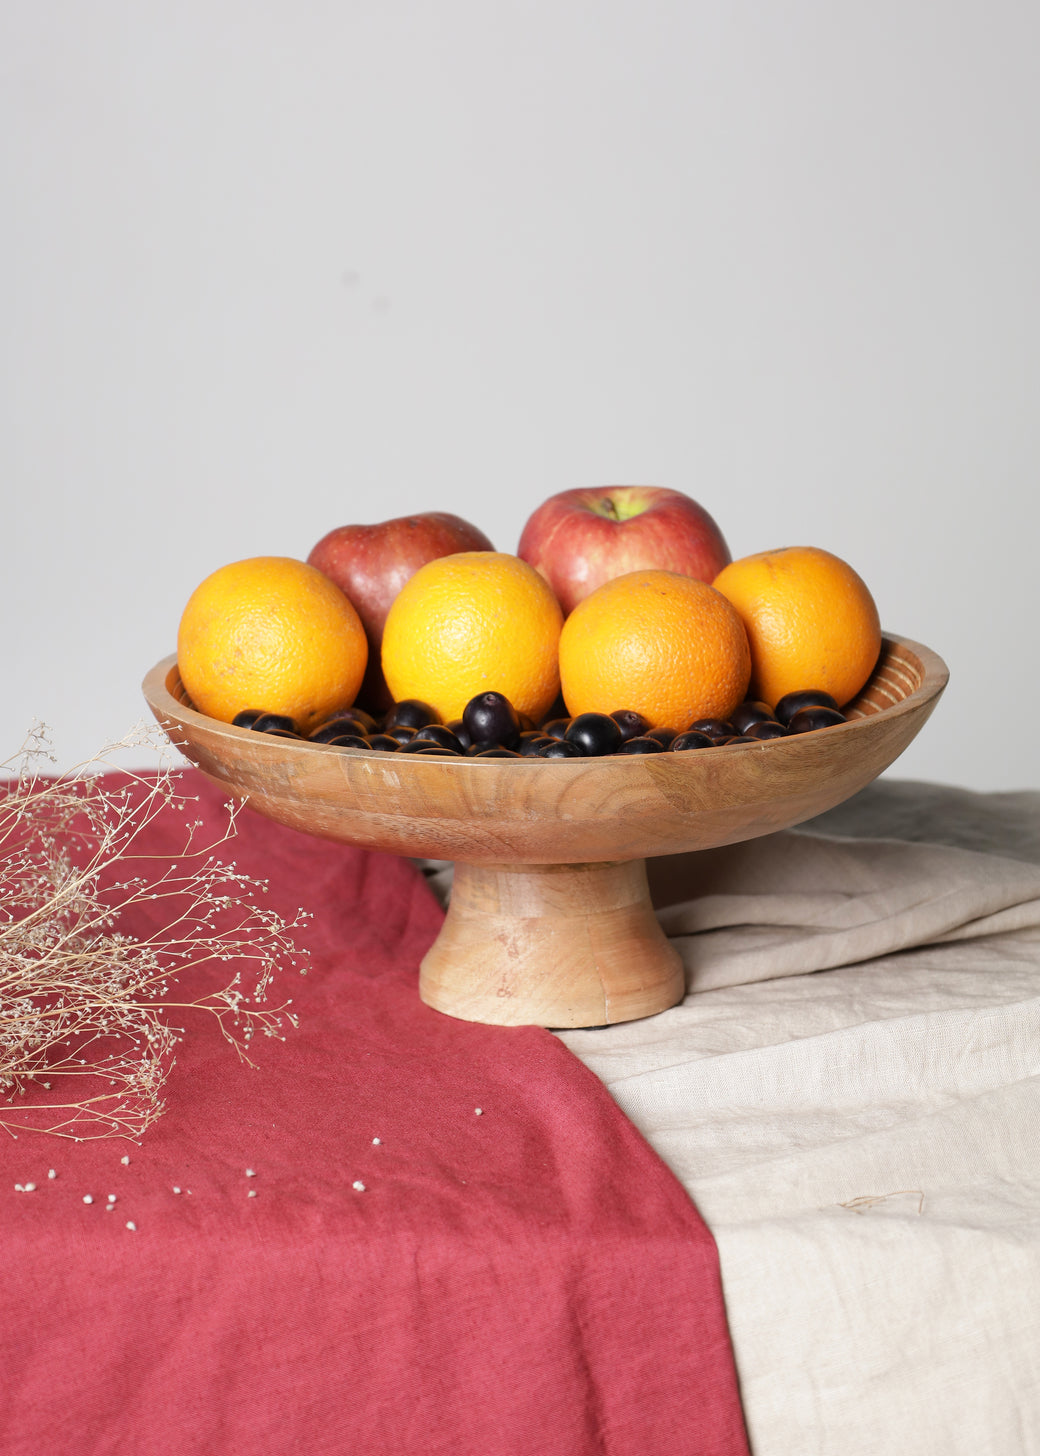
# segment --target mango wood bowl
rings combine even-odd
[[[421,965],[419,994],[430,1006],[459,1018],[505,1025],[534,1024],[558,1028],[600,1025],[652,1015],[676,1003],[685,992],[681,961],[658,925],[649,896],[646,858],[712,848],[790,827],[829,809],[863,788],[892,763],[922,728],[947,683],[948,669],[933,651],[908,639],[886,635],[877,668],[842,724],[792,737],[679,753],[577,760],[442,759],[303,743],[226,725],[192,709],[172,655],[156,665],[143,680],[144,696],[169,738],[210,780],[273,820],[327,839],[406,856],[455,861],[453,888],[445,924]]]

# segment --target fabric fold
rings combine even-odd
[[[952,939],[963,940],[1013,932],[1040,937],[1040,867],[1016,859],[945,845],[905,844],[893,839],[859,839],[791,830],[726,848],[675,858],[650,868],[651,887],[662,926],[682,954],[691,990],[698,991],[836,968]]]
[[[0,1448],[6,1456],[100,1456],[117,1451],[140,1456],[387,1456],[513,1456],[520,1450],[547,1456],[746,1455],[747,1448],[714,1241],[682,1186],[593,1076],[549,1031],[468,1024],[431,1011],[418,999],[417,965],[442,923],[441,909],[410,862],[315,839],[244,812],[224,856],[270,887],[265,902],[291,916],[300,904],[315,914],[299,941],[311,951],[308,977],[290,989],[300,1029],[255,1048],[256,1069],[241,1065],[205,1017],[191,1023],[169,1083],[167,1112],[136,1146],[113,1140],[78,1144],[24,1134],[2,1147],[0,1242],[5,1272],[0,1323]],[[161,813],[138,843],[138,851],[169,858],[184,844],[180,815]],[[194,771],[183,776],[206,824],[222,824],[221,794]]]
[[[1040,1446],[1040,1092],[1040,793],[985,795],[938,785],[879,781],[853,800],[793,832],[651,866],[661,921],[684,956],[691,988],[681,1004],[648,1022],[557,1034],[598,1076],[687,1188],[715,1234],[753,1456],[878,1456],[1031,1456]]]

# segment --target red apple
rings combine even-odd
[[[467,551],[495,549],[481,530],[451,513],[428,512],[371,524],[345,525],[331,530],[312,549],[306,561],[329,577],[346,594],[361,618],[369,643],[369,666],[357,701],[375,712],[390,706],[391,698],[380,669],[380,650],[384,624],[389,608],[406,581],[423,565],[438,557]]]
[[[613,486],[571,489],[548,498],[528,519],[519,542],[518,555],[539,571],[554,591],[565,613],[607,580],[640,569],[663,569],[710,583],[731,560],[730,551],[715,521],[701,505],[681,492],[660,486]]]

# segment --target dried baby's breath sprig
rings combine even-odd
[[[178,791],[179,775],[157,730],[140,728],[65,774],[47,774],[44,765],[53,762],[46,726],[36,723],[16,755],[0,763],[0,1127],[12,1134],[31,1129],[83,1140],[108,1136],[139,1137],[163,1111],[165,1082],[186,1029],[169,1018],[200,1010],[215,1017],[227,1042],[245,1062],[256,1035],[281,1037],[296,1021],[290,1002],[268,1006],[270,984],[277,969],[306,968],[291,935],[311,917],[301,910],[291,922],[255,900],[268,886],[244,874],[218,853],[234,836],[239,805],[226,804],[227,821],[209,832],[191,810],[196,801]],[[170,857],[144,853],[141,837],[160,813],[184,815],[180,849]],[[158,754],[156,771],[112,770],[119,753],[146,747]],[[177,992],[189,973],[194,987],[206,967],[222,967],[225,974],[214,988],[183,999]]]

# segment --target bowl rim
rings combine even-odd
[[[178,668],[176,651],[159,660],[145,675],[141,687],[147,701],[163,727],[162,718],[187,719],[211,734],[253,744],[265,738],[280,752],[312,754],[321,749],[334,756],[387,763],[386,750],[356,748],[257,734],[250,729],[214,719],[179,701],[169,687],[170,674]],[[858,711],[844,723],[829,726],[825,732],[831,741],[878,719],[890,721],[938,698],[949,681],[949,668],[936,651],[902,634],[884,631],[879,663],[895,649],[902,649],[919,660],[922,678],[914,690],[889,706],[868,712]],[[574,771],[609,762],[613,766],[626,762],[645,766],[647,756],[616,754],[598,757],[563,759],[429,756],[393,754],[394,765],[410,760],[444,768],[452,772],[484,771],[523,761],[553,771]],[[767,740],[748,739],[725,748],[791,751],[793,744],[819,739],[820,731]],[[851,703],[858,703],[869,690],[878,667]],[[699,753],[669,755],[677,760],[699,759]],[[659,762],[662,755],[652,755],[653,762]]]

